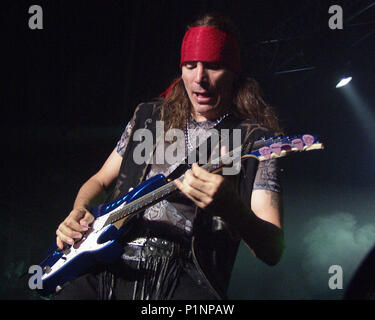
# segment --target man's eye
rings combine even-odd
[[[208,69],[217,70],[222,68],[222,66],[218,63],[207,63],[207,67]]]
[[[187,62],[189,63],[185,63],[184,66],[189,69],[194,69],[196,67],[196,63],[192,62]]]

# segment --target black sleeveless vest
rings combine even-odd
[[[195,211],[195,218],[193,222],[193,234],[191,240],[191,251],[194,264],[204,280],[218,299],[225,299],[233,266],[241,239],[232,228],[219,217],[208,214],[196,206]],[[153,151],[144,157],[150,160],[158,141],[161,137],[156,137],[156,123],[160,118],[160,102],[139,104],[135,111],[133,119],[135,122],[123,158],[119,175],[110,201],[113,201],[127,193],[131,189],[143,182],[150,167],[148,163],[136,164],[133,160],[134,149],[140,142],[133,140],[134,131],[144,128],[150,130],[153,134],[154,142]],[[241,129],[242,143],[250,143],[270,134],[270,130],[248,120],[240,120],[232,115],[221,122],[223,128],[232,129],[236,128]],[[251,194],[258,162],[253,157],[241,162],[241,168],[238,181],[238,190],[243,202],[250,206]]]

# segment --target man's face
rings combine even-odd
[[[233,84],[235,75],[232,71],[225,69],[221,66],[215,63],[202,62],[198,61],[193,61],[191,62],[185,62],[182,67],[182,78],[188,95],[193,107],[192,113],[194,118],[198,121],[202,121],[217,118],[226,110],[232,105]]]

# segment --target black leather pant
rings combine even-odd
[[[53,297],[54,300],[97,300],[99,295],[98,290],[98,285],[100,276],[100,272],[98,271],[80,277],[67,284],[60,292]],[[195,281],[184,271],[179,278],[177,285],[172,296],[171,300],[216,300],[215,296],[205,287]],[[116,277],[112,298],[114,300],[132,300],[135,282],[135,276],[133,279],[131,271],[125,276],[127,270],[122,270],[120,275],[115,273]]]

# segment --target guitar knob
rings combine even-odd
[[[43,270],[47,275],[50,271],[51,273],[51,267],[47,265],[47,266],[44,267]]]

